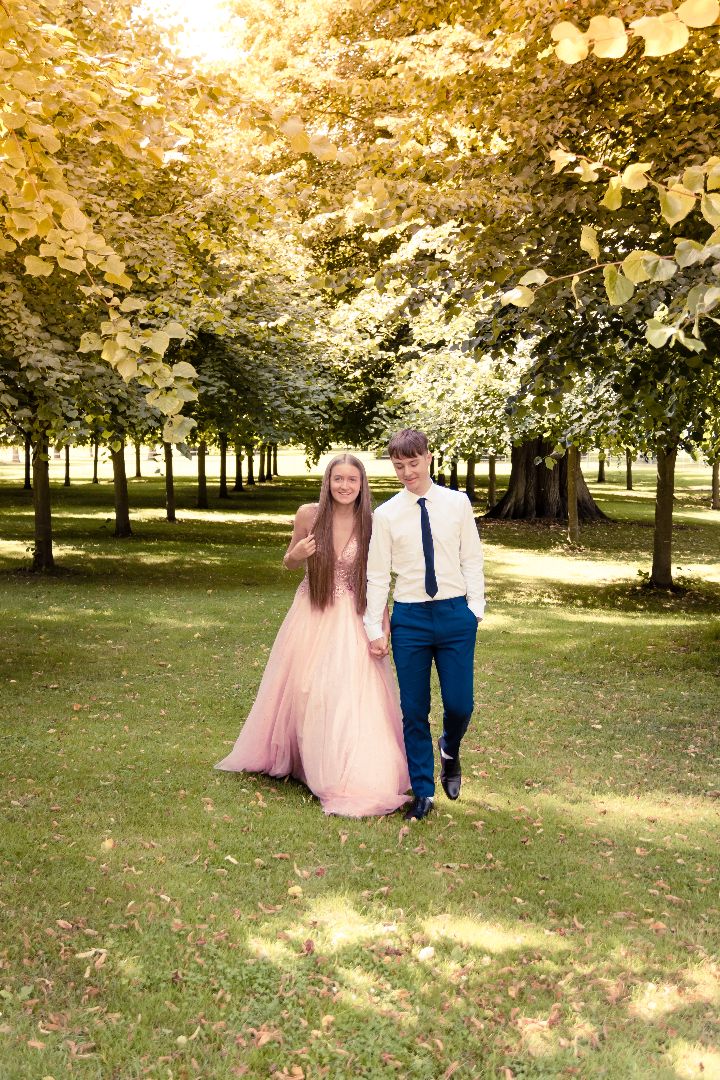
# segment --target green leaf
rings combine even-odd
[[[601,200],[600,205],[612,211],[620,209],[622,205],[622,191],[623,187],[621,177],[613,176],[609,182],[604,198]]]
[[[677,269],[676,263],[669,259],[662,258],[651,251],[639,250],[629,254],[622,262],[622,268],[627,278],[635,284],[648,280],[657,281],[665,281],[671,279]]]
[[[173,365],[172,370],[173,376],[178,377],[192,379],[197,378],[197,371],[191,364],[185,361],[181,361]]]
[[[534,300],[535,295],[532,290],[524,286],[520,285],[502,294],[501,299],[501,305],[511,304],[520,308],[526,308],[531,306]]]
[[[521,286],[538,285],[544,284],[548,279],[548,275],[544,270],[537,268],[529,271],[520,279],[518,284]]]
[[[696,201],[695,195],[683,186],[676,184],[669,189],[660,191],[660,206],[662,215],[671,226],[684,219],[694,208]]]
[[[703,246],[695,240],[679,239],[676,242],[675,260],[680,268],[684,268],[699,262],[703,251]]]
[[[555,148],[548,156],[554,163],[554,174],[559,174],[567,165],[576,160],[576,155],[568,152],[560,148]]]
[[[641,162],[632,164],[626,167],[621,177],[622,186],[628,189],[637,191],[642,190],[648,185],[648,180],[645,174],[648,170],[652,168],[652,162]]]
[[[634,294],[634,284],[619,272],[615,266],[605,266],[603,273],[606,291],[610,304],[614,306],[618,306],[623,304],[629,300]]]
[[[676,334],[676,328],[662,323],[656,319],[650,319],[646,325],[646,332],[645,337],[649,344],[656,348],[662,347]]]
[[[28,275],[37,277],[38,276],[48,277],[52,274],[55,268],[55,264],[42,259],[34,255],[27,255],[24,259],[25,270]]]
[[[593,227],[586,225],[582,225],[580,243],[581,249],[587,252],[596,263],[600,258],[600,251],[597,239],[597,232]]]
[[[701,199],[701,211],[705,219],[714,227],[720,226],[720,194],[704,194]]]

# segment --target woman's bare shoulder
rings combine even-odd
[[[302,504],[298,509],[296,513],[296,521],[300,523],[306,523],[313,520],[317,516],[317,512],[319,507],[319,503],[312,503],[308,504]]]

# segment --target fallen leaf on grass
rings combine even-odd
[[[289,896],[293,898],[300,898],[303,896],[303,892],[302,888],[298,885],[292,885],[287,891]]]

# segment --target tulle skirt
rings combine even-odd
[[[370,654],[361,617],[356,613],[353,593],[340,591],[331,605],[322,611],[312,608],[304,581],[277,635],[254,704],[231,752],[214,767],[221,770],[265,773],[275,777],[292,776],[303,782],[318,797],[326,813],[354,817],[388,814],[406,803],[409,784],[398,695],[389,659],[375,660]]]

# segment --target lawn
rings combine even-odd
[[[163,522],[161,481],[156,476],[130,483],[135,536],[122,542],[110,537],[110,485],[54,487],[58,576],[43,578],[21,572],[32,524],[30,500],[8,473],[0,484],[1,731],[0,1074],[3,1080],[46,1078],[390,1078],[421,1080],[566,1077],[661,1080],[720,1077],[720,902],[718,868],[720,801],[720,513],[709,511],[709,474],[689,466],[679,474],[674,561],[684,592],[653,594],[642,587],[652,545],[652,469],[636,469],[636,491],[625,492],[617,471],[593,491],[613,521],[583,529],[581,549],[567,551],[562,528],[484,522],[488,605],[477,648],[476,714],[463,749],[463,798],[451,804],[439,793],[435,815],[408,828],[400,816],[358,821],[326,816],[301,784],[215,773],[212,765],[227,752],[252,701],[270,647],[299,577],[280,568],[293,509],[317,491],[317,479],[298,476],[258,487],[198,512],[189,478],[178,481],[178,525]],[[373,481],[379,500],[396,490],[386,475]]]

